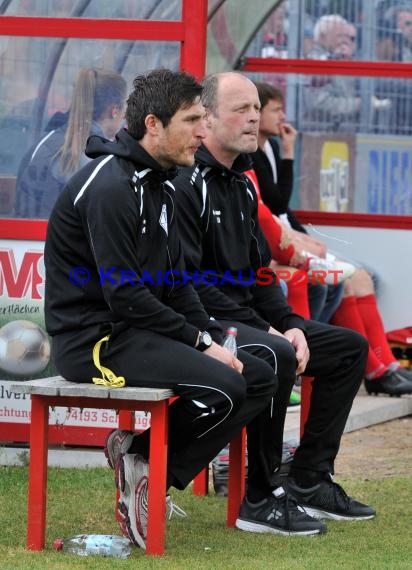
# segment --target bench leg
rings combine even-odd
[[[193,491],[194,495],[201,496],[208,494],[209,473],[209,469],[210,468],[206,467],[197,475],[193,481]]]
[[[119,413],[118,427],[122,430],[135,431],[135,417],[134,412],[126,410],[120,410]]]
[[[245,462],[246,440],[246,431],[244,427],[240,434],[233,439],[230,443],[229,450],[229,466],[228,489],[227,518],[227,527],[233,527],[239,514],[240,506],[245,493]]]
[[[166,514],[166,504],[165,500],[166,494],[167,468],[168,436],[168,412],[169,402],[165,400],[152,407],[151,412],[151,423],[149,467],[148,500],[148,517],[147,540],[146,550],[147,554],[158,555],[163,555],[165,546]]]
[[[309,414],[310,404],[312,389],[313,377],[302,376],[301,389],[301,400],[300,423],[300,437],[302,437],[304,430],[305,424],[308,418]]]
[[[31,550],[44,550],[45,542],[46,507],[47,493],[47,467],[48,445],[48,423],[49,407],[40,396],[32,395],[31,400],[30,456],[29,471],[28,506],[27,539],[27,547]]]

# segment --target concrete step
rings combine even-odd
[[[385,396],[368,396],[362,388],[355,400],[345,428],[345,432],[355,431],[373,425],[412,414],[412,395],[404,396],[400,398],[393,398]],[[107,461],[101,449],[93,450],[89,448],[49,448],[48,462],[50,466],[87,468],[88,467],[107,467]],[[27,465],[29,458],[29,449],[23,447],[0,447],[0,465]],[[299,412],[287,413],[284,438],[288,440],[292,439],[299,440],[299,424],[300,416]]]
[[[345,429],[345,433],[355,431],[373,425],[412,414],[412,395],[405,395],[401,397],[375,396],[369,396],[362,388],[354,401]],[[287,413],[284,437],[286,439],[294,439],[299,440],[300,412]]]

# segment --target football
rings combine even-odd
[[[8,373],[20,376],[30,376],[41,372],[48,365],[50,358],[50,344],[49,339],[45,331],[35,323],[27,320],[14,320],[0,328],[0,368]]]

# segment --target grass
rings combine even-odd
[[[317,537],[279,537],[272,535],[257,535],[225,528],[226,500],[215,496],[213,492],[207,497],[194,497],[189,490],[173,493],[174,500],[188,512],[189,519],[175,518],[168,522],[166,554],[162,558],[148,557],[136,548],[128,560],[97,557],[85,558],[53,551],[52,543],[55,538],[84,533],[119,534],[114,518],[114,496],[113,473],[107,469],[49,469],[49,497],[47,515],[47,540],[45,552],[30,552],[25,549],[27,490],[27,467],[0,467],[0,570],[125,569],[181,569],[212,570],[245,568],[249,569],[306,570],[360,569],[364,570],[395,569],[410,570],[412,566],[411,515],[412,491],[412,478],[387,478],[383,480],[348,480],[344,482],[346,491],[378,508],[378,516],[373,521],[338,523],[329,521],[327,535]]]

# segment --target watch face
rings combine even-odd
[[[209,347],[212,345],[212,340],[211,335],[207,332],[203,332],[199,340]]]
[[[199,339],[199,343],[196,348],[201,351],[203,351],[209,348],[212,344],[212,339],[211,335],[207,332],[206,331],[201,333]]]

